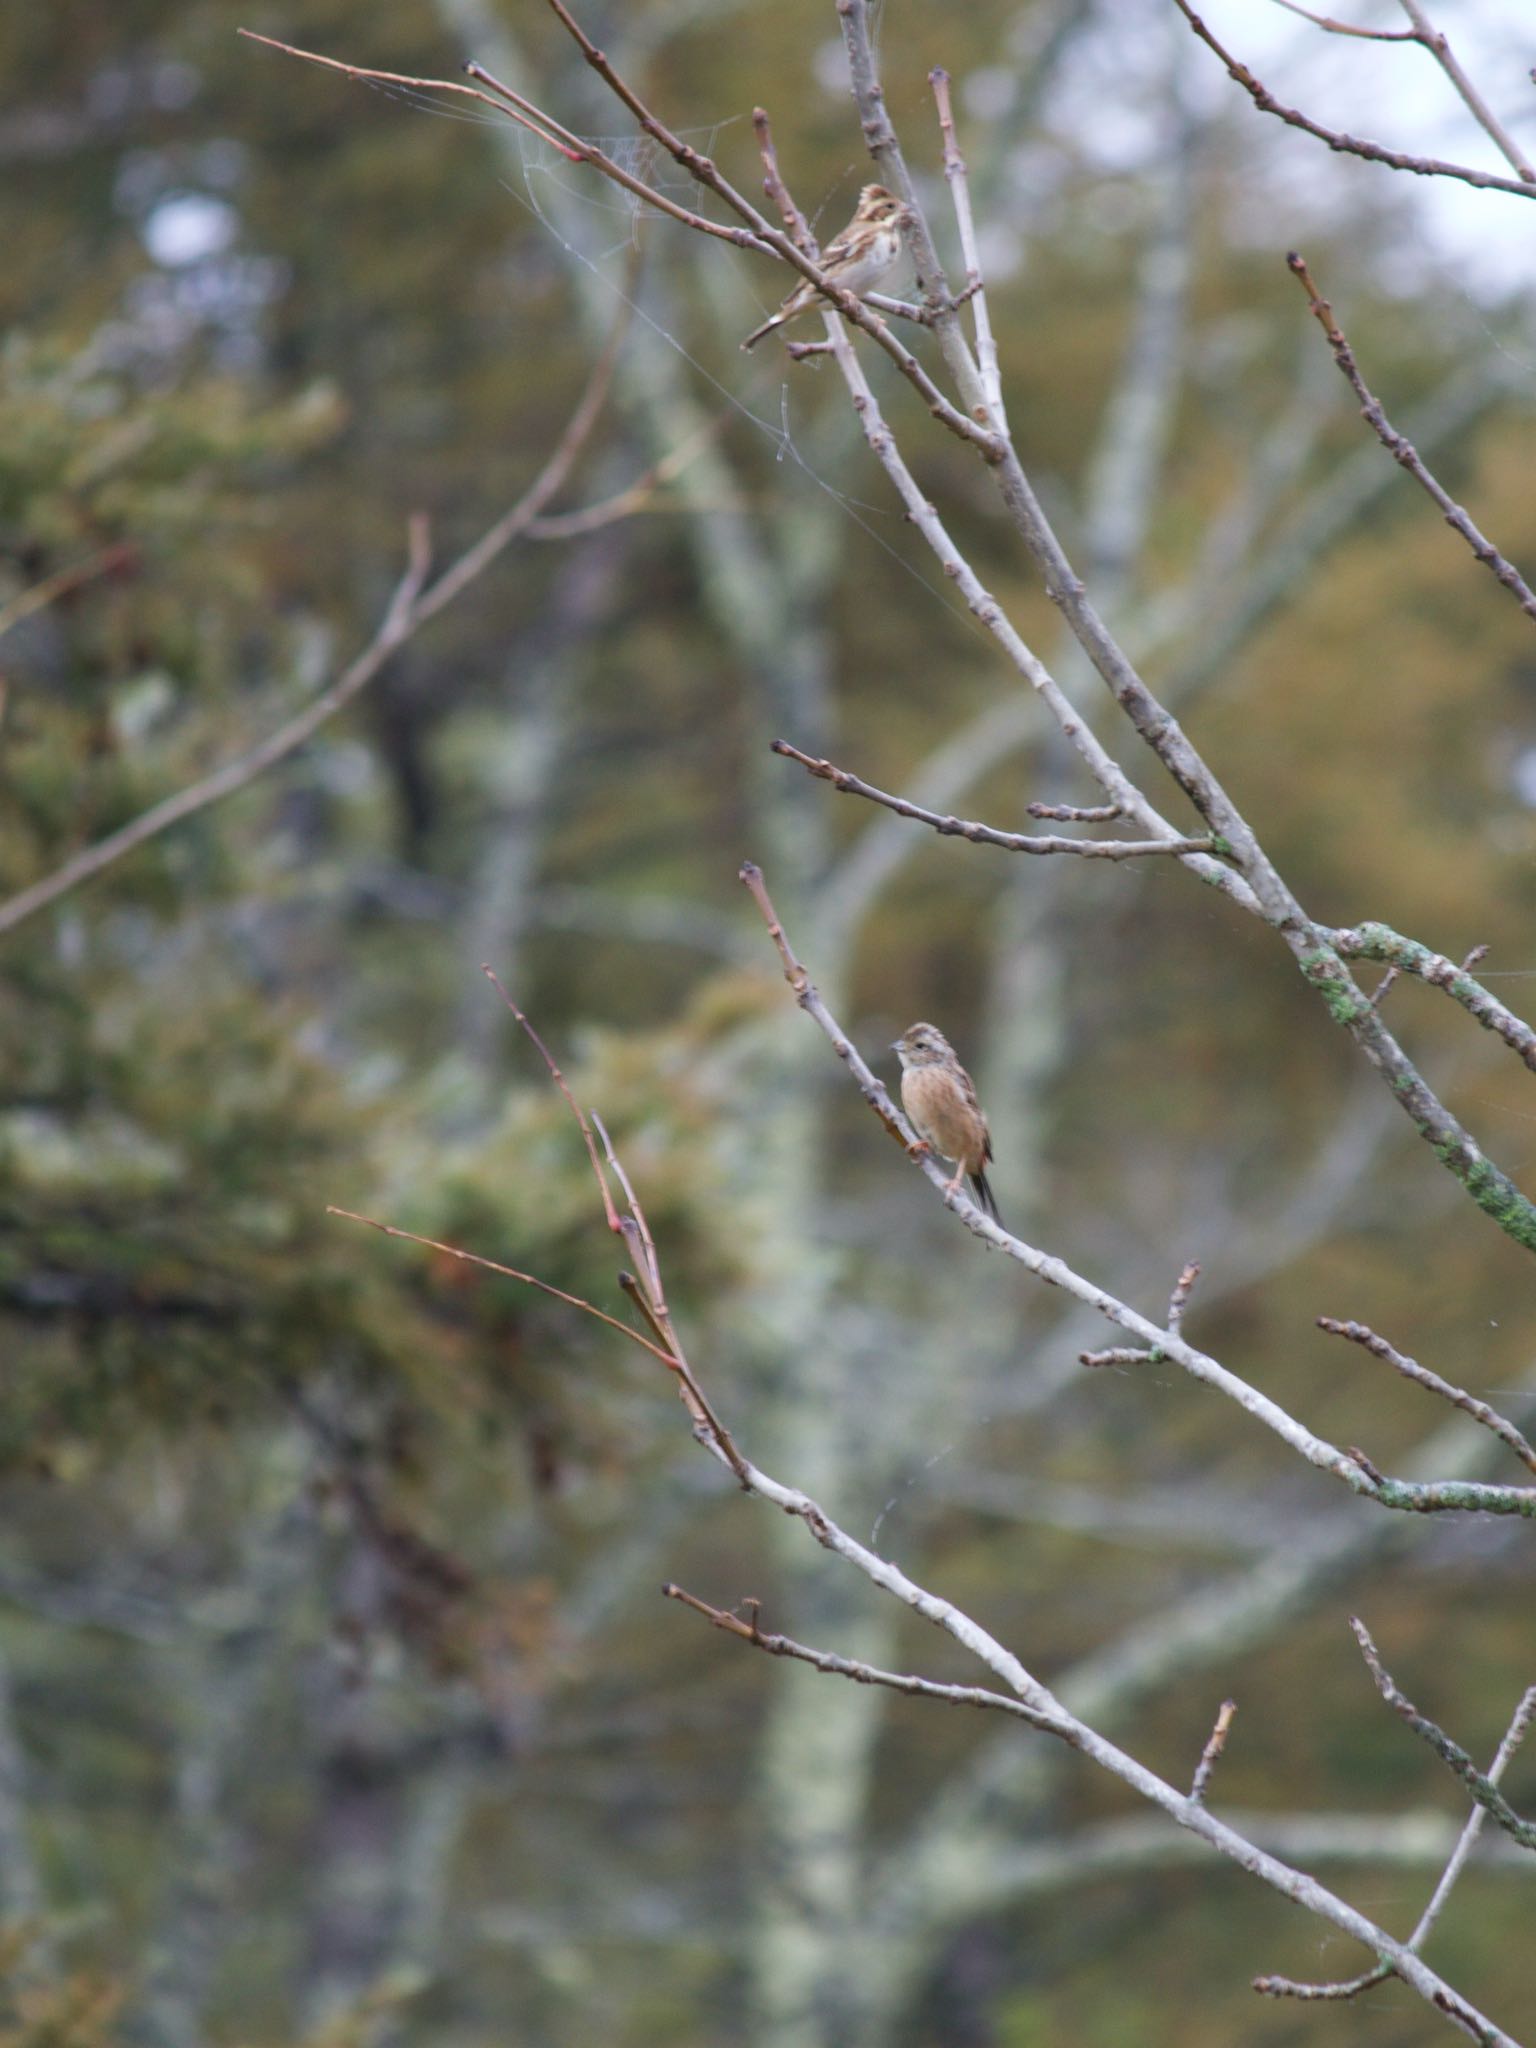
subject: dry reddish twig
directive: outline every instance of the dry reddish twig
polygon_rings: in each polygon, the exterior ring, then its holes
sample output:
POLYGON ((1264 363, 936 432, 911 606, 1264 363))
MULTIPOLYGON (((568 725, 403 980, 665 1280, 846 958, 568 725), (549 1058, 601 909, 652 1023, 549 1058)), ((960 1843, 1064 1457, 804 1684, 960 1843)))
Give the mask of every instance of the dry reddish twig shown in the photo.
POLYGON ((500 995, 504 1003, 542 1058, 552 1081, 578 1123, 603 1203, 607 1228, 616 1234, 622 1234, 622 1225, 598 1156, 596 1144, 588 1120, 570 1090, 561 1070, 539 1034, 517 1004, 489 964, 482 962, 482 971, 500 995))
POLYGON ((967 276, 964 293, 956 297, 956 306, 965 298, 972 302, 978 368, 998 425, 1007 428, 996 339, 991 327, 972 209, 966 164, 959 147, 951 103, 949 73, 937 67, 928 74, 940 121, 944 170, 949 187, 967 276))
POLYGON ((682 1370, 682 1362, 626 1324, 611 1316, 584 1299, 570 1294, 528 1273, 458 1247, 441 1242, 337 1205, 328 1205, 325 1213, 362 1223, 389 1237, 413 1242, 447 1256, 514 1279, 575 1307, 628 1337, 676 1372, 682 1370))
POLYGON ((787 231, 797 246, 812 259, 819 259, 819 246, 806 218, 790 193, 779 166, 768 114, 763 107, 755 107, 752 117, 764 169, 763 190, 779 209, 787 231))
POLYGON ((1516 599, 1527 616, 1536 621, 1536 594, 1435 478, 1410 441, 1390 423, 1380 403, 1364 382, 1351 346, 1336 320, 1330 303, 1321 297, 1303 257, 1293 250, 1287 257, 1287 265, 1308 295, 1309 308, 1323 330, 1339 368, 1359 400, 1362 415, 1393 458, 1412 475, 1439 508, 1447 523, 1465 540, 1472 553, 1516 599))

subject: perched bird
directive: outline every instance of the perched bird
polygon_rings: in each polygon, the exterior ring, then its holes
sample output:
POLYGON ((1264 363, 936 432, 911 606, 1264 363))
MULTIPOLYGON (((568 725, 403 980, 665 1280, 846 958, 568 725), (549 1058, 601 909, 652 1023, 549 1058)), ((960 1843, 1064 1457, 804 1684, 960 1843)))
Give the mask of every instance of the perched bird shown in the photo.
MULTIPOLYGON (((819 263, 829 279, 850 292, 861 295, 874 287, 895 268, 902 254, 902 231, 908 217, 906 208, 885 187, 871 183, 862 189, 854 215, 848 226, 823 250, 819 263)), ((776 314, 746 338, 740 346, 748 351, 764 336, 815 305, 829 303, 816 286, 806 279, 796 286, 776 314)))
POLYGON ((982 1209, 995 1220, 1001 1220, 984 1170, 993 1156, 987 1120, 980 1107, 973 1082, 944 1036, 933 1025, 918 1021, 893 1046, 902 1063, 901 1098, 906 1114, 919 1136, 931 1149, 957 1165, 945 1193, 954 1193, 968 1173, 982 1209))

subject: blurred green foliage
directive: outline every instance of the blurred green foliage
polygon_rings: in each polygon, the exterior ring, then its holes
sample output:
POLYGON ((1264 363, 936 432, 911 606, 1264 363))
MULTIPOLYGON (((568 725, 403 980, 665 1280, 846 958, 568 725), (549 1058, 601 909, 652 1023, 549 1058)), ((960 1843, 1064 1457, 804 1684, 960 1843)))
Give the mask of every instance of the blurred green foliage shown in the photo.
MULTIPOLYGON (((773 1588, 761 1519, 714 1481, 652 1361, 564 1304, 325 1215, 330 1202, 511 1263, 622 1316, 616 1266, 575 1126, 478 971, 487 904, 516 900, 491 946, 584 1101, 600 1108, 647 1203, 683 1328, 745 1427, 771 1412, 785 1274, 777 1109, 804 1116, 807 1190, 791 1224, 841 1283, 810 1360, 850 1456, 834 1511, 885 1536, 1049 1673, 1242 1558, 1241 1545, 1016 1523, 944 1483, 980 1463, 1028 1488, 1258 1492, 1298 1528, 1323 1498, 1229 1410, 1157 1372, 1011 1407, 1020 1375, 1076 1338, 926 1211, 792 1009, 732 877, 772 837, 813 848, 793 907, 812 921, 869 816, 763 760, 785 700, 712 596, 704 528, 733 532, 765 580, 823 551, 821 596, 782 626, 821 647, 820 731, 790 732, 889 787, 1011 686, 890 505, 824 372, 741 366, 735 340, 779 288, 743 255, 692 249, 534 152, 514 170, 491 124, 444 119, 236 41, 242 23, 379 67, 453 76, 471 9, 62 3, 0 18, 0 247, 0 613, 53 576, 82 575, 0 639, 0 898, 292 716, 373 631, 419 509, 445 561, 527 485, 581 389, 631 236, 644 245, 632 353, 664 332, 730 489, 691 511, 681 485, 602 539, 515 549, 305 752, 7 936, 0 962, 1 1639, 21 1774, 0 1763, 5 2044, 583 2041, 734 2042, 754 1905, 741 1802, 768 1684, 758 1662, 654 1610, 663 1575, 727 1600, 773 1588), (1005 1332, 984 1378, 955 1319, 956 1296, 1005 1332), (886 1430, 915 1417, 892 1474, 886 1430)), ((1198 1227, 1252 1275, 1213 1301, 1200 1340, 1326 1432, 1389 1463, 1431 1427, 1414 1396, 1304 1334, 1317 1309, 1370 1319, 1453 1378, 1499 1390, 1525 1374, 1536 1324, 1522 1255, 1449 1197, 1423 1147, 1386 1138, 1322 1230, 1290 1241, 1287 1201, 1354 1111, 1353 1055, 1262 932, 1151 862, 1071 876, 1048 922, 1058 1051, 1012 1166, 1054 1249, 1159 1305, 1198 1227)), ((1530 973, 1536 712, 1527 625, 1404 484, 1388 485, 1179 707, 1307 906, 1530 973)), ((1149 183, 1032 82, 1076 11, 996 4, 887 14, 889 102, 931 171, 926 69, 1015 80, 993 115, 964 115, 977 184, 1004 225, 994 303, 1019 439, 1074 547, 1095 440, 1125 352, 1149 183)), ((1251 2002, 1253 1971, 1354 1966, 1220 1871, 1125 1875, 981 1916, 944 1947, 901 2042, 1403 2042, 1438 2037, 1405 1997, 1315 2019, 1251 2002)), ((1154 599, 1200 562, 1316 341, 1278 253, 1294 222, 1219 127, 1202 142, 1190 198, 1191 314, 1169 459, 1123 616, 1151 639, 1154 684, 1194 674, 1218 601, 1158 645, 1154 599)), ((1138 1707, 1132 1747, 1185 1777, 1224 1686, 1244 1700, 1224 1789, 1239 1806, 1460 1809, 1363 1682, 1334 1604, 1273 1644, 1138 1707)), ((673 118, 751 185, 750 106, 766 102, 802 202, 840 221, 865 161, 830 59, 830 8, 594 8, 673 118)), ((1000 965, 1025 884, 990 851, 919 838, 836 960, 811 960, 871 1048, 928 1014, 1003 1069, 1035 1017, 999 1010, 1000 965)), ((1529 1543, 1483 1529, 1447 1532, 1359 1578, 1435 1712, 1484 1755, 1528 1674, 1529 1543)), ((1308 244, 1395 415, 1436 399, 1475 347, 1531 348, 1522 308, 1447 296, 1431 318, 1370 261, 1412 222, 1397 194, 1353 184, 1308 244)), ((1533 1157, 1520 1073, 1434 993, 1400 984, 1392 1013, 1493 1152, 1518 1175, 1533 1157)), ((881 380, 927 489, 1025 631, 1054 656, 1052 614, 967 458, 881 380)), ((1438 463, 1508 554, 1536 559, 1530 407, 1489 401, 1438 463)), ((902 1701, 880 1731, 866 1851, 872 1867, 972 1750, 975 1729, 902 1701)), ((1520 1998, 1525 1890, 1489 1875, 1442 1938, 1447 1973, 1505 2014, 1520 1998)), ((653 462, 656 408, 623 385, 565 501, 596 501, 653 462)), ((982 772, 957 807, 1010 826, 1028 797, 1090 801, 1038 737, 982 772)), ((617 128, 542 12, 502 7, 530 74, 583 130, 617 128)), ((1274 550, 1362 451, 1358 419, 1329 410, 1272 509, 1274 550)), ((1121 1811, 1105 1785, 1064 1775, 1035 1826, 1121 1811)), ((1432 1879, 1393 1871, 1381 1917, 1408 1926, 1432 1879)))

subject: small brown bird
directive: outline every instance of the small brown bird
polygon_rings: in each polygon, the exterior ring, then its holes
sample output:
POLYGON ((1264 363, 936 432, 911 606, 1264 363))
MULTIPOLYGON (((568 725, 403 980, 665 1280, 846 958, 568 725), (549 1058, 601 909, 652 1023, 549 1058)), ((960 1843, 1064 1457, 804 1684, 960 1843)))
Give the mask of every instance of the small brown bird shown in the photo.
MULTIPOLYGON (((908 218, 907 209, 885 187, 873 183, 863 188, 851 223, 821 252, 821 267, 832 281, 852 293, 861 294, 873 288, 897 265, 902 253, 902 234, 908 218)), ((807 279, 796 286, 776 314, 746 338, 740 346, 747 351, 770 332, 815 305, 829 306, 830 301, 807 279)))
POLYGON ((894 1045, 902 1063, 901 1098, 906 1114, 921 1139, 939 1154, 957 1165, 945 1193, 957 1192, 961 1179, 968 1173, 982 1209, 995 1220, 1001 1221, 984 1171, 993 1156, 987 1120, 980 1107, 973 1082, 943 1035, 933 1025, 918 1021, 894 1045))

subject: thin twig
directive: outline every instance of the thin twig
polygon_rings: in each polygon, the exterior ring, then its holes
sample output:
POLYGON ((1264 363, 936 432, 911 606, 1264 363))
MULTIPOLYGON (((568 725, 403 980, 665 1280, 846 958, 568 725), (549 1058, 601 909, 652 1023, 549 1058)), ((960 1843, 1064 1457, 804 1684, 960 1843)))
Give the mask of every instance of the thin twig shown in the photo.
POLYGON ((1182 1327, 1183 1320, 1193 1289, 1202 1269, 1198 1262, 1189 1260, 1180 1272, 1170 1298, 1168 1316, 1168 1329, 1176 1334, 1182 1327))
POLYGON ((1414 27, 1414 38, 1433 56, 1468 109, 1521 179, 1536 185, 1536 170, 1490 107, 1451 49, 1447 36, 1432 24, 1418 0, 1398 0, 1414 27))
POLYGON ((1359 400, 1362 415, 1393 458, 1412 475, 1439 508, 1447 523, 1464 539, 1474 556, 1511 592, 1527 615, 1536 621, 1536 594, 1435 478, 1410 441, 1391 425, 1380 403, 1364 382, 1351 346, 1335 318, 1330 303, 1321 297, 1303 257, 1294 251, 1287 256, 1287 265, 1308 294, 1309 308, 1323 330, 1339 368, 1359 400))
POLYGON ((340 1206, 327 1204, 326 1213, 362 1223, 389 1237, 412 1242, 458 1260, 518 1281, 575 1307, 623 1334, 657 1358, 675 1372, 682 1371, 682 1361, 632 1328, 586 1301, 549 1284, 528 1273, 458 1247, 435 1240, 340 1206))
POLYGON ((1224 1751, 1230 1727, 1237 1708, 1236 1700, 1229 1698, 1222 1702, 1210 1735, 1205 1745, 1192 1782, 1190 1794, 1191 1801, 1197 1805, 1203 1803, 1215 1768, 1224 1751))
POLYGON ((551 1079, 578 1124, 604 1207, 605 1220, 609 1231, 622 1235, 622 1224, 598 1155, 596 1143, 588 1120, 565 1080, 562 1072, 539 1033, 488 963, 482 963, 482 971, 496 989, 510 1013, 541 1056, 551 1079))
POLYGON ((891 1672, 871 1664, 807 1646, 787 1636, 761 1629, 758 1618, 760 1603, 754 1599, 744 1600, 747 1617, 717 1608, 670 1581, 661 1588, 664 1597, 679 1602, 707 1619, 713 1626, 771 1655, 803 1662, 824 1673, 918 1697, 934 1699, 949 1704, 997 1710, 1027 1721, 1030 1725, 1076 1745, 1071 1728, 1017 1698, 989 1689, 937 1682, 914 1675, 891 1672))
POLYGON ((1227 51, 1186 0, 1174 0, 1197 36, 1223 63, 1232 79, 1248 93, 1257 108, 1324 142, 1329 148, 1419 175, 1448 177, 1477 187, 1536 198, 1536 186, 1469 167, 1387 149, 1381 145, 1324 127, 1299 111, 1282 104, 1249 69, 1227 51))
POLYGON ((1341 22, 1315 13, 1293 0, 1275 0, 1275 4, 1307 20, 1327 32, 1344 36, 1386 42, 1420 42, 1421 38, 1414 29, 1400 31, 1368 28, 1341 22))
MULTIPOLYGON (((1390 1962, 1383 1962, 1349 1980, 1326 1982, 1297 1981, 1281 1976, 1263 1976, 1254 1980, 1253 1988, 1261 1993, 1304 2001, 1346 2001, 1397 1974, 1390 1962)), ((1474 1804, 1429 1902, 1406 1945, 1410 1951, 1418 1954, 1444 1907, 1478 1839, 1487 1816, 1483 1805, 1474 1804)), ((1536 1686, 1523 1695, 1488 1772, 1488 1783, 1496 1785, 1513 1759, 1536 1711, 1536 1686)))
POLYGON ((1509 1805, 1488 1775, 1478 1770, 1469 1754, 1407 1698, 1387 1671, 1366 1626, 1355 1616, 1349 1623, 1372 1676, 1385 1702, 1436 1752, 1456 1776, 1464 1782, 1479 1805, 1487 1811, 1494 1822, 1523 1847, 1536 1850, 1536 1822, 1526 1821, 1509 1805))
POLYGON ((504 98, 455 81, 406 75, 355 65, 308 50, 246 28, 235 30, 240 37, 365 83, 388 83, 421 90, 440 91, 478 99, 504 118, 512 118, 571 161, 580 161, 581 157, 526 113, 508 105, 504 98))
POLYGON ((1084 1367, 1093 1368, 1121 1367, 1159 1362, 1161 1354, 1155 1349, 1114 1347, 1096 1351, 1084 1351, 1079 1354, 1079 1361, 1084 1367))
POLYGON ((810 756, 783 739, 770 741, 771 751, 800 764, 813 776, 831 782, 840 792, 854 794, 927 826, 943 836, 953 836, 1027 855, 1067 854, 1116 860, 1214 851, 1211 837, 1158 839, 1146 841, 1090 840, 1053 835, 1035 836, 1010 833, 976 822, 938 813, 881 790, 824 759, 810 756))
POLYGON ((786 228, 796 246, 813 259, 819 259, 819 246, 806 218, 790 193, 779 167, 768 112, 761 107, 755 107, 752 117, 764 170, 763 190, 778 208, 786 228))
POLYGON ((1317 1327, 1357 1345, 1391 1365, 1399 1373, 1465 1412, 1504 1442, 1529 1469, 1536 1473, 1536 1450, 1516 1426, 1485 1403, 1400 1352, 1370 1328, 1358 1322, 1320 1316, 1316 1318, 1317 1327))
POLYGON ((951 103, 949 73, 937 67, 928 74, 940 120, 944 168, 951 195, 967 277, 966 292, 972 303, 978 368, 998 427, 1007 430, 996 339, 990 321, 973 217, 966 164, 959 147, 951 103))

